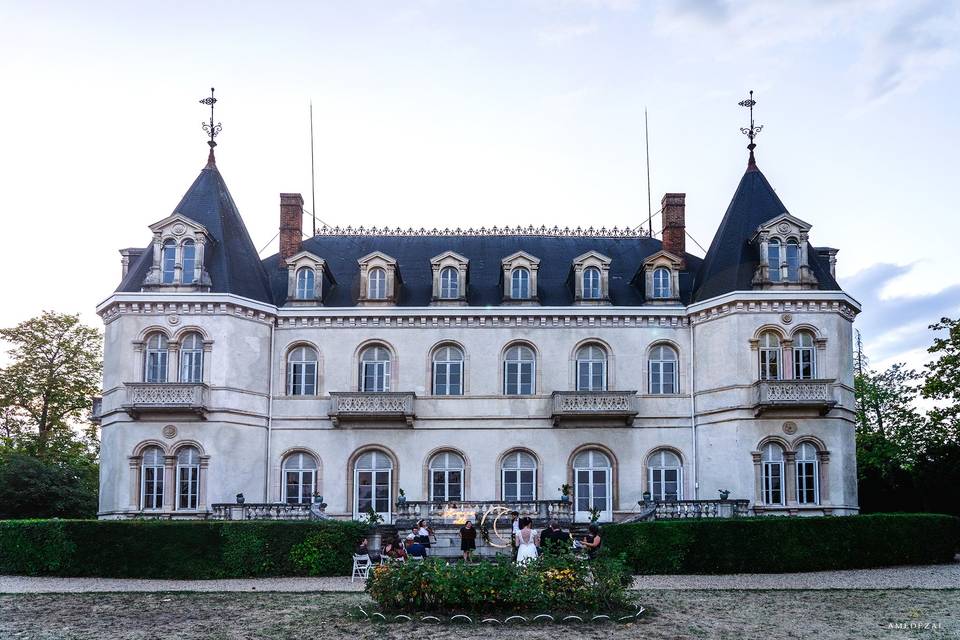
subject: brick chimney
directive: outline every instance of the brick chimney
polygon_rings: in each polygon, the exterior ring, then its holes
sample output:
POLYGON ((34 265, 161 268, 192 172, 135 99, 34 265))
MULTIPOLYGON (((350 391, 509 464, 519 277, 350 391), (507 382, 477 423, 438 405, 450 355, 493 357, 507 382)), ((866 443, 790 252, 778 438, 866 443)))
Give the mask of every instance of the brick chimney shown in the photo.
POLYGON ((685 193, 666 193, 661 200, 662 211, 661 215, 662 221, 662 248, 678 257, 685 262, 685 193))
POLYGON ((303 199, 300 193, 280 193, 280 200, 279 253, 280 261, 279 266, 282 270, 286 268, 285 260, 299 252, 301 248, 302 235, 303 199))

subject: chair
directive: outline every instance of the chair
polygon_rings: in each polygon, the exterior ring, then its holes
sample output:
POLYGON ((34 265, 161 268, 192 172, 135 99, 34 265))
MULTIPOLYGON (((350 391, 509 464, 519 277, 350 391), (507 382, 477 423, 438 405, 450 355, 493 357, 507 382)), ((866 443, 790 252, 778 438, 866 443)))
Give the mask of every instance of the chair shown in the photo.
POLYGON ((353 554, 353 564, 351 582, 354 582, 356 578, 367 579, 372 562, 370 556, 367 554, 353 554))

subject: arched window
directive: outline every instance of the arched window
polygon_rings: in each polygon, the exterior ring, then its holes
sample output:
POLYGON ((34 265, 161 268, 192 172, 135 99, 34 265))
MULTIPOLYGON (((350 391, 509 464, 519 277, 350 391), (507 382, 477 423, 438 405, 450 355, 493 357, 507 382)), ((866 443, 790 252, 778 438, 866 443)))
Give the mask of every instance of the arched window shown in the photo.
POLYGON ((810 380, 816 378, 816 353, 813 336, 810 332, 802 331, 794 335, 793 340, 793 350, 794 378, 798 380, 810 380))
POLYGON ((523 345, 514 345, 506 351, 504 363, 504 395, 532 395, 534 391, 535 369, 535 356, 532 349, 523 345))
POLYGON ((648 484, 653 500, 658 501, 676 501, 682 499, 682 465, 680 459, 674 452, 667 450, 658 450, 651 455, 648 462, 648 484))
POLYGON ((191 239, 185 239, 182 244, 182 282, 185 284, 193 284, 196 279, 196 247, 195 242, 191 239))
POLYGON ((198 501, 200 470, 200 455, 198 450, 190 445, 180 449, 177 454, 177 509, 188 510, 194 510, 198 508, 198 501))
POLYGON ((203 360, 204 353, 203 340, 201 335, 197 333, 189 333, 181 340, 181 344, 179 352, 180 364, 180 368, 179 381, 185 383, 201 383, 203 380, 203 360))
POLYGON ((385 521, 390 522, 391 501, 392 463, 386 454, 380 451, 370 451, 361 455, 357 460, 354 466, 354 509, 356 517, 360 517, 372 510, 384 517, 385 521))
POLYGON ((441 452, 432 457, 429 464, 430 476, 430 492, 431 500, 435 502, 456 502, 463 500, 463 479, 465 463, 462 457, 452 452, 441 452))
POLYGON ((285 457, 282 465, 284 481, 284 501, 289 504, 309 504, 312 500, 312 496, 316 489, 317 472, 318 466, 316 461, 311 455, 300 452, 295 452, 285 457))
POLYGON ((678 356, 676 351, 668 345, 656 345, 651 349, 649 363, 649 394, 678 394, 678 356))
POLYGON ((579 348, 576 355, 577 391, 605 391, 607 386, 607 355, 605 350, 597 345, 587 345, 579 348))
POLYGON ((169 354, 168 349, 168 340, 166 336, 160 333, 153 333, 147 338, 146 345, 144 375, 144 381, 148 383, 163 383, 167 382, 168 361, 169 354))
POLYGON ((770 330, 761 334, 759 341, 759 374, 761 380, 777 380, 781 379, 781 344, 779 336, 770 330))
POLYGON ((670 270, 664 267, 657 267, 653 273, 653 297, 663 299, 672 297, 671 284, 671 275, 670 270))
POLYGON ((501 466, 503 499, 506 502, 536 501, 536 481, 537 465, 535 459, 528 453, 521 451, 514 451, 505 456, 501 466))
POLYGON ((600 513, 600 519, 606 521, 612 519, 612 469, 610 461, 606 454, 598 450, 592 449, 581 452, 575 457, 573 465, 575 512, 575 520, 589 523, 591 515, 591 509, 597 509, 600 513))
POLYGON ((433 395, 463 395, 463 374, 464 354, 460 348, 449 344, 435 350, 433 356, 433 395))
POLYGON ((460 297, 459 272, 456 268, 447 266, 440 271, 440 299, 455 300, 460 297))
POLYGON ((309 395, 317 395, 317 367, 318 359, 316 350, 308 346, 299 346, 290 351, 287 357, 287 394, 292 396, 309 395))
POLYGON ((511 298, 517 300, 530 299, 530 272, 525 268, 520 267, 513 270, 511 274, 511 298))
POLYGON ((383 346, 376 345, 365 348, 360 356, 360 391, 367 392, 388 392, 390 388, 390 376, 391 356, 389 350, 383 346))
POLYGON ((589 267, 583 270, 582 279, 582 297, 585 299, 591 299, 595 300, 601 298, 601 273, 599 269, 595 267, 589 267))
POLYGON ((802 442, 797 450, 796 459, 797 499, 799 504, 815 505, 820 503, 819 490, 819 466, 817 449, 811 442, 802 442))
POLYGON ((784 481, 784 451, 780 445, 773 443, 768 443, 763 448, 761 452, 762 467, 761 471, 762 489, 762 499, 764 504, 771 505, 781 505, 785 502, 783 489, 784 481))
POLYGON ((369 270, 368 275, 368 280, 367 295, 369 299, 376 300, 381 300, 386 299, 387 295, 386 288, 386 273, 384 269, 378 267, 369 270))
POLYGON ((787 281, 796 283, 799 279, 800 255, 800 246, 796 239, 789 239, 786 245, 787 281))
POLYGON ((148 510, 158 510, 163 508, 164 476, 164 453, 159 447, 151 446, 144 450, 141 457, 141 509, 148 510))
POLYGON ((171 284, 175 282, 176 252, 176 243, 171 239, 163 242, 161 250, 161 282, 164 284, 171 284))
POLYGON ((768 241, 768 248, 767 255, 769 280, 772 282, 779 282, 781 279, 781 264, 782 260, 781 249, 781 242, 777 239, 772 239, 768 241))
POLYGON ((307 300, 316 298, 315 278, 316 278, 315 269, 308 267, 302 267, 296 271, 296 290, 295 294, 297 299, 302 299, 307 300))

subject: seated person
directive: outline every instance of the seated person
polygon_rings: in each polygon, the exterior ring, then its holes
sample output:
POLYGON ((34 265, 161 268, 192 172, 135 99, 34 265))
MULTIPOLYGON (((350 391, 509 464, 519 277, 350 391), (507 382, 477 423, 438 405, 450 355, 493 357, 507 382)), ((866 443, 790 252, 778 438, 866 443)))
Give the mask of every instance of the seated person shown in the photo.
POLYGON ((395 560, 404 560, 407 556, 406 550, 397 537, 388 540, 382 551, 382 556, 395 560))
POLYGON ((356 547, 355 554, 358 555, 369 555, 369 546, 368 539, 364 538, 360 544, 356 547))
POLYGON ((407 535, 406 540, 406 551, 408 556, 425 558, 427 554, 426 549, 422 544, 417 541, 417 537, 412 533, 407 535))
POLYGON ((601 546, 602 540, 600 535, 599 528, 594 524, 590 524, 588 531, 588 535, 583 538, 581 545, 581 547, 587 550, 588 559, 592 559, 595 557, 601 546))

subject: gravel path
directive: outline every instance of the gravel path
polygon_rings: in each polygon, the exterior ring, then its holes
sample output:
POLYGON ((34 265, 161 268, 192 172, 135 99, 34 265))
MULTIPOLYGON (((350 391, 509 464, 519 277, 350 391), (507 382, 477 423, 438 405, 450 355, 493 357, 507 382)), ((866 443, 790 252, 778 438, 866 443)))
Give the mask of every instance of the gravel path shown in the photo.
MULTIPOLYGON (((875 569, 783 574, 681 575, 635 576, 633 587, 639 590, 677 590, 696 589, 719 590, 759 590, 856 589, 860 590, 897 589, 960 589, 960 563, 943 565, 910 566, 875 569)), ((363 583, 343 577, 313 578, 278 578, 211 580, 166 580, 0 576, 0 593, 69 593, 102 592, 355 592, 363 591, 363 583)))

